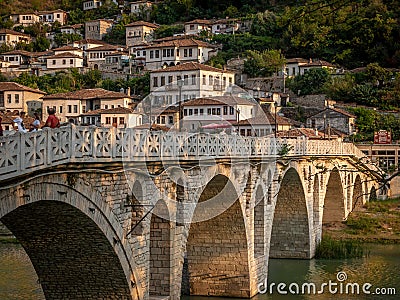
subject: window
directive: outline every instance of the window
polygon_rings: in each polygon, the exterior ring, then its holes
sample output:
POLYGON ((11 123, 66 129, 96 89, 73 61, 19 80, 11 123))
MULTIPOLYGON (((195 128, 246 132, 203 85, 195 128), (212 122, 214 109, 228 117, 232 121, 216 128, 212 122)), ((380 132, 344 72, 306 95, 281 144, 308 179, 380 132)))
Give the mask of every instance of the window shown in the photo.
POLYGON ((165 124, 166 119, 165 116, 161 116, 161 124, 165 124))
POLYGON ((189 49, 189 57, 192 57, 193 55, 192 49, 189 49))
POLYGON ((227 115, 228 113, 228 107, 227 106, 223 106, 223 115, 227 115))
POLYGON ((200 115, 203 115, 204 113, 204 109, 200 109, 200 115))
POLYGON ((203 77, 202 84, 205 85, 206 85, 206 75, 203 75, 203 77))
POLYGON ((108 109, 108 105, 104 105, 104 108, 107 109, 108 109))
POLYGON ((191 77, 191 83, 192 85, 196 85, 196 75, 193 74, 191 77))
POLYGON ((163 57, 166 57, 167 56, 167 52, 166 49, 163 49, 162 52, 163 53, 163 57))
POLYGON ((161 81, 160 85, 163 86, 165 85, 165 76, 161 76, 161 81))
POLYGON ((211 108, 208 108, 207 110, 207 114, 210 115, 211 115, 211 108))
POLYGON ((160 56, 160 51, 159 50, 155 50, 155 58, 159 58, 160 56))
POLYGON ((153 80, 153 87, 158 87, 158 77, 154 77, 153 80))
POLYGON ((73 63, 73 59, 70 59, 70 65, 74 64, 73 63))
POLYGON ((198 115, 198 109, 194 109, 194 115, 198 115))
POLYGON ((72 113, 72 105, 68 105, 68 113, 72 113))
POLYGON ((187 116, 187 109, 184 109, 184 116, 187 116))
POLYGON ((213 85, 213 76, 211 75, 209 75, 209 85, 213 85))
POLYGON ((120 117, 119 119, 119 123, 120 125, 124 125, 125 123, 125 118, 124 117, 120 117))
POLYGON ((221 115, 221 109, 219 108, 216 109, 216 114, 219 115, 221 115))
POLYGON ((152 49, 150 52, 150 59, 153 59, 154 57, 154 52, 152 49))
POLYGON ((230 107, 230 115, 234 115, 234 108, 232 107, 230 107))
POLYGON ((106 124, 109 125, 111 124, 111 117, 106 117, 106 124))
POLYGON ((188 75, 184 75, 184 85, 188 85, 188 75))
POLYGON ((232 77, 229 77, 229 85, 232 85, 232 77))
POLYGON ((63 66, 64 65, 66 64, 66 60, 64 58, 62 61, 63 66))
POLYGON ((169 120, 169 124, 173 124, 173 116, 169 116, 168 118, 169 120))
POLYGON ((12 101, 11 94, 8 94, 7 97, 7 103, 10 103, 8 104, 12 103, 12 101))
POLYGON ((73 109, 74 107, 74 113, 78 113, 78 105, 74 105, 73 109))
POLYGON ((170 85, 173 81, 173 76, 168 76, 168 82, 170 85))
POLYGON ((191 24, 190 26, 190 30, 194 30, 194 24, 191 24))
POLYGON ((19 103, 19 94, 16 94, 15 97, 15 103, 19 103))
POLYGON ((189 109, 189 116, 193 115, 193 109, 189 109))
POLYGON ((215 115, 216 113, 216 109, 214 108, 212 108, 212 115, 215 115))
POLYGON ((187 54, 187 49, 184 49, 184 57, 188 57, 187 56, 188 52, 187 54))
POLYGON ((113 117, 112 120, 113 124, 117 124, 118 118, 117 117, 113 117))
MULTIPOLYGON (((86 111, 86 106, 82 106, 82 112, 85 113, 86 111)), ((60 110, 62 110, 62 107, 60 107, 60 110)), ((61 114, 61 111, 60 112, 61 114)))
POLYGON ((52 60, 52 64, 55 65, 56 65, 56 60, 52 60))

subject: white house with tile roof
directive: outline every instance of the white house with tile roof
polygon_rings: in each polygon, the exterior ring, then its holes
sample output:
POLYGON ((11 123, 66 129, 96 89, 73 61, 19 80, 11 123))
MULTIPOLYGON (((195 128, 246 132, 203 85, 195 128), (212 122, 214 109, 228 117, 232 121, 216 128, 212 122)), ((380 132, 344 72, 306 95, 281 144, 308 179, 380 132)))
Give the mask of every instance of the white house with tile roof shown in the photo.
POLYGON ((5 44, 9 45, 14 46, 19 42, 24 42, 28 43, 32 40, 30 35, 12 30, 8 29, 0 29, 0 45, 5 44))
POLYGON ((72 92, 54 94, 43 97, 44 117, 47 117, 47 108, 51 107, 55 108, 57 115, 61 120, 63 122, 69 121, 78 122, 79 116, 89 111, 101 109, 109 109, 123 107, 129 108, 132 103, 132 98, 124 93, 110 91, 99 88, 92 89, 85 89, 72 92))
POLYGON ((92 125, 104 127, 129 128, 143 125, 143 118, 142 114, 130 108, 122 107, 118 107, 116 108, 104 109, 100 109, 86 112, 80 115, 79 119, 81 124, 86 125, 92 125))
POLYGON ((308 118, 306 122, 307 127, 315 129, 322 131, 326 130, 328 128, 333 128, 338 130, 348 135, 354 134, 357 132, 356 123, 356 116, 344 110, 332 107, 328 107, 316 114, 308 118))
POLYGON ((213 97, 204 97, 193 99, 182 104, 183 109, 182 114, 183 117, 181 126, 190 132, 195 132, 201 130, 202 127, 207 125, 214 124, 224 125, 228 127, 231 126, 235 126, 239 120, 239 122, 250 119, 255 117, 257 112, 257 102, 253 99, 244 98, 236 96, 217 96, 213 97))
POLYGON ((46 66, 47 70, 57 70, 73 68, 83 68, 83 57, 79 55, 68 52, 64 52, 62 53, 61 53, 46 57, 46 66))
POLYGON ((178 39, 165 41, 160 43, 151 45, 146 47, 146 70, 156 70, 168 66, 174 66, 181 63, 190 62, 204 63, 208 61, 211 56, 216 53, 216 47, 208 43, 191 38, 187 39, 178 39))
POLYGON ((117 51, 122 51, 122 49, 116 46, 112 45, 105 45, 97 47, 88 49, 86 51, 87 64, 89 68, 99 69, 100 65, 106 61, 106 55, 113 53, 117 51))
POLYGON ((29 107, 28 103, 31 101, 37 101, 42 102, 42 98, 46 93, 40 90, 31 88, 14 82, 0 82, 0 111, 6 111, 8 110, 13 111, 15 110, 29 112, 29 107))
POLYGON ((142 44, 143 43, 149 42, 153 40, 153 34, 154 30, 158 28, 159 26, 153 23, 151 23, 143 21, 136 21, 125 26, 126 30, 126 46, 130 47, 142 44))
POLYGON ((185 34, 188 35, 196 35, 204 31, 211 32, 211 30, 213 22, 212 20, 200 19, 196 19, 188 22, 185 22, 185 34))
POLYGON ((38 13, 40 22, 51 25, 52 24, 56 22, 58 22, 62 25, 64 25, 66 23, 67 19, 67 12, 63 10, 59 9, 55 10, 49 11, 39 11, 38 13))
POLYGON ((202 97, 221 96, 225 95, 229 92, 229 88, 234 84, 234 72, 216 68, 196 62, 190 62, 150 72, 150 91, 152 94, 154 104, 165 105, 170 105, 179 101, 179 90, 178 81, 182 80, 181 100, 193 99, 202 97))

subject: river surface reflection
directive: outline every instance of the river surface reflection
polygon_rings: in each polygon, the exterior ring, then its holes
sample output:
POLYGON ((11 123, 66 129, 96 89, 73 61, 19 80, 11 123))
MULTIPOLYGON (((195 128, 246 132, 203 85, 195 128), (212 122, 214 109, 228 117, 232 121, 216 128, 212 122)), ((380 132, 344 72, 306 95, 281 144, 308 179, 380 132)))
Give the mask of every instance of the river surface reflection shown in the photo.
MULTIPOLYGON (((396 288, 397 295, 392 296, 386 295, 356 295, 352 296, 344 294, 331 295, 327 291, 320 295, 279 295, 275 289, 272 295, 265 294, 256 296, 254 300, 287 299, 359 299, 400 299, 400 245, 369 245, 371 255, 361 259, 339 260, 293 260, 271 259, 269 265, 269 283, 278 283, 282 282, 289 284, 294 282, 300 284, 307 282, 312 282, 318 286, 323 283, 331 281, 337 282, 336 277, 338 272, 345 272, 347 276, 346 282, 359 283, 357 284, 371 283, 371 292, 377 287, 382 288, 396 288)), ((18 299, 31 300, 40 300, 44 299, 43 293, 37 281, 37 276, 27 255, 22 247, 17 244, 0 244, 0 300, 14 300, 18 299)), ((190 296, 183 299, 190 300, 202 300, 211 298, 190 296)), ((221 300, 227 298, 215 298, 221 300)))

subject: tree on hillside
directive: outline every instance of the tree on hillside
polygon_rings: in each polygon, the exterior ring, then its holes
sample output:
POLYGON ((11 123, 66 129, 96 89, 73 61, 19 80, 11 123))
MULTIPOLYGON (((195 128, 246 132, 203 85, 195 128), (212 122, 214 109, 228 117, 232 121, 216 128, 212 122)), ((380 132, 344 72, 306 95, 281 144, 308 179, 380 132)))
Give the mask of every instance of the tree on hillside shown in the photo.
POLYGON ((288 81, 288 87, 295 93, 299 95, 306 95, 323 93, 325 85, 330 81, 330 74, 327 70, 323 68, 317 69, 311 69, 307 71, 304 75, 299 75, 288 81))
POLYGON ((263 77, 269 76, 280 71, 285 63, 285 59, 280 50, 265 50, 261 52, 259 51, 247 50, 247 60, 244 66, 244 71, 252 77, 264 76, 263 77))

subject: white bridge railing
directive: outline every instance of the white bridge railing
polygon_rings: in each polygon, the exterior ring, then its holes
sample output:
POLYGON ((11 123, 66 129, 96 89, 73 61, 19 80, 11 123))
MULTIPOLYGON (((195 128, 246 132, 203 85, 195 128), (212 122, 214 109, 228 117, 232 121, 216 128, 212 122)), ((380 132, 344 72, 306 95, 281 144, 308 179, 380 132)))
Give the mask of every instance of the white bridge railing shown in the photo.
POLYGON ((306 155, 313 156, 351 156, 364 157, 363 153, 352 144, 335 141, 308 140, 304 138, 294 139, 281 138, 276 140, 272 137, 245 137, 224 134, 214 135, 199 133, 194 134, 173 132, 150 132, 146 130, 124 129, 89 127, 77 127, 73 125, 56 129, 45 129, 39 132, 25 133, 18 133, 5 137, 0 137, 0 181, 13 178, 24 174, 62 164, 73 163, 100 163, 118 161, 122 160, 131 162, 138 161, 193 160, 210 157, 232 157, 239 158, 266 157, 274 158, 282 155, 293 156, 301 156, 306 155))

